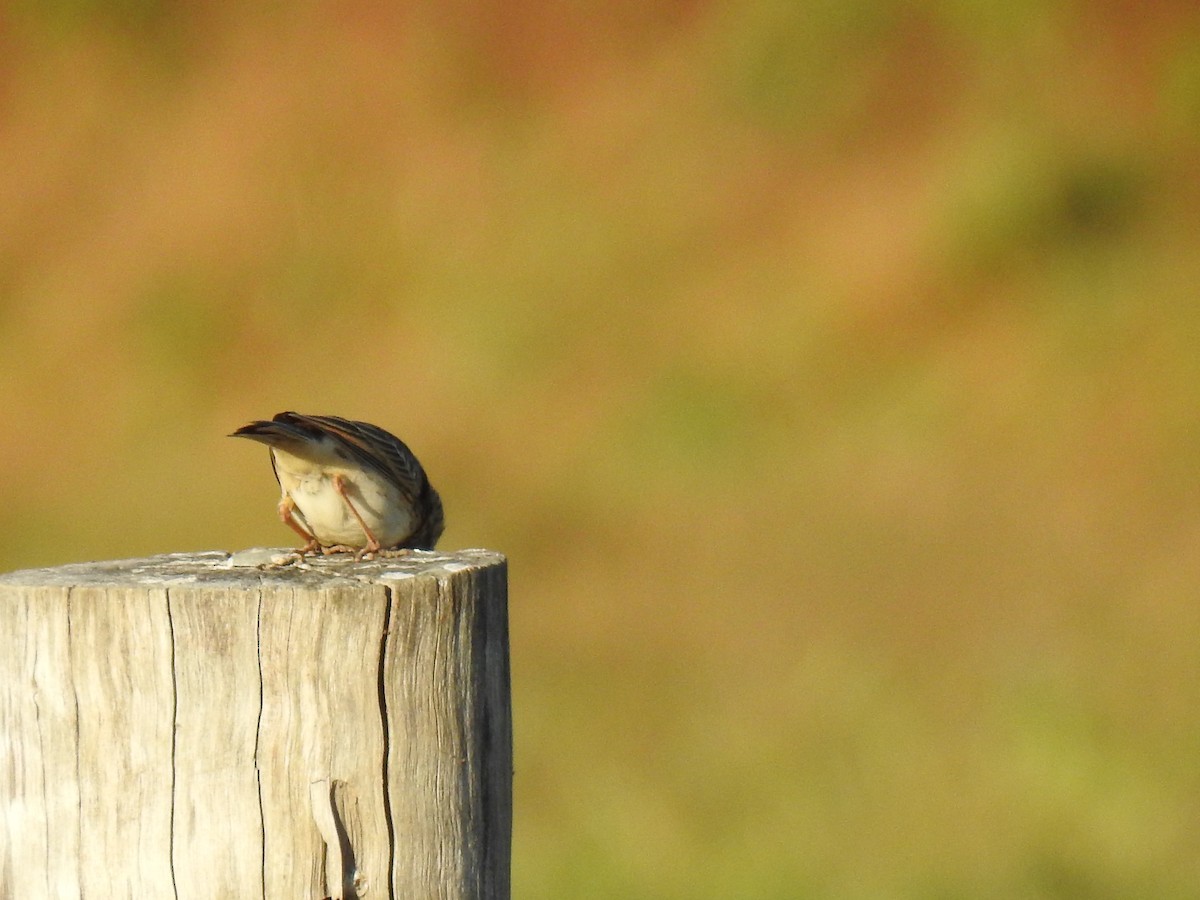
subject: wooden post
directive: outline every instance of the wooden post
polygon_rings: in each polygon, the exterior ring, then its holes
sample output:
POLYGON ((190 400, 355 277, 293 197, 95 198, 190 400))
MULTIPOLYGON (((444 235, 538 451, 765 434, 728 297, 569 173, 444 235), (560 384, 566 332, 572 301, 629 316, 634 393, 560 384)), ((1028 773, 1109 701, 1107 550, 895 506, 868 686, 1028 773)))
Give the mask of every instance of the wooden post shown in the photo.
POLYGON ((283 551, 182 554, 0 574, 0 898, 365 898, 505 898, 509 897, 512 762, 505 559, 490 551, 422 552, 371 562, 332 556, 279 566, 283 551))

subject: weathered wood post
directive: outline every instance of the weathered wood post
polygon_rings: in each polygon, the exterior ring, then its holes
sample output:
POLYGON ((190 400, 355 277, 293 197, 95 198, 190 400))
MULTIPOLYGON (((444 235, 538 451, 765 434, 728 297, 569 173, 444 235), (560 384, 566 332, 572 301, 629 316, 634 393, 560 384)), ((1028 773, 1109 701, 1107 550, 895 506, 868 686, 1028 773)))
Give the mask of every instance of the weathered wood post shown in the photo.
POLYGON ((371 562, 331 556, 280 566, 266 562, 276 551, 182 554, 0 574, 0 899, 45 898, 367 898, 505 898, 509 897, 512 751, 505 558, 495 552, 468 550, 453 553, 419 552, 371 562))

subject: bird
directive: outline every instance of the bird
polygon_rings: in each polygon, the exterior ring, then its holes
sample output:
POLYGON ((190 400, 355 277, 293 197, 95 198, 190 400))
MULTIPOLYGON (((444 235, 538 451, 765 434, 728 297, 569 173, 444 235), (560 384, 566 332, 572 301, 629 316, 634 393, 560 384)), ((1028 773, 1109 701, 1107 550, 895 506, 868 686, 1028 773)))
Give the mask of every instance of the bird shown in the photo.
POLYGON ((277 508, 282 521, 306 541, 298 555, 314 552, 354 552, 358 558, 373 557, 383 552, 410 549, 434 550, 445 526, 441 500, 415 455, 401 440, 378 426, 335 416, 307 415, 285 410, 269 420, 254 421, 229 434, 267 444, 276 478, 283 493, 277 508))

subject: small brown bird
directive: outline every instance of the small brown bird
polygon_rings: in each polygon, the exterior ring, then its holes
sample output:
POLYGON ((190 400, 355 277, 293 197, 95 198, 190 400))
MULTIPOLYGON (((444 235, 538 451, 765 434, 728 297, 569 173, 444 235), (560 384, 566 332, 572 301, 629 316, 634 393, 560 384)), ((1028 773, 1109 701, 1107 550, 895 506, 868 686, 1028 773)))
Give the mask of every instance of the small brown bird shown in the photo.
POLYGON ((276 414, 271 421, 256 421, 236 430, 231 436, 248 438, 269 446, 273 468, 282 491, 279 512, 281 519, 307 542, 299 553, 357 551, 360 555, 401 548, 433 549, 445 528, 442 503, 417 458, 403 442, 385 430, 371 424, 330 416, 304 415, 289 411, 276 414))

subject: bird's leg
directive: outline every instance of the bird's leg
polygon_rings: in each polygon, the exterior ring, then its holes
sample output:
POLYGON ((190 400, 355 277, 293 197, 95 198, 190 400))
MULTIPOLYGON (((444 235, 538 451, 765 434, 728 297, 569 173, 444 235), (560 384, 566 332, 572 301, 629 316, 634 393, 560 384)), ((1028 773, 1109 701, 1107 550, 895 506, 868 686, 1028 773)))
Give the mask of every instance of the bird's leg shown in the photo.
POLYGON ((350 499, 347 492, 343 475, 336 475, 332 480, 333 485, 347 505, 350 511, 362 528, 368 543, 357 554, 360 559, 364 556, 372 556, 380 550, 381 544, 361 516, 350 499))
POLYGON ((278 507, 280 517, 284 524, 291 528, 307 542, 298 552, 302 558, 306 553, 316 551, 319 547, 319 543, 314 535, 305 528, 297 521, 292 512, 296 505, 290 495, 285 494, 278 507))

